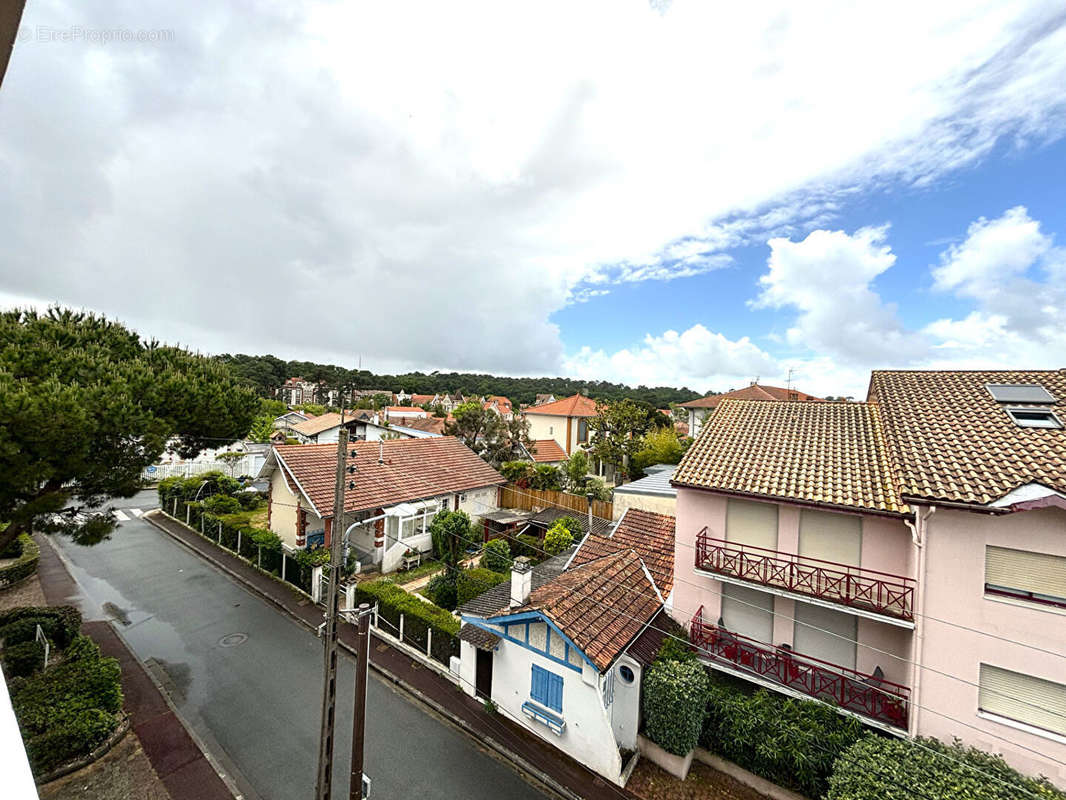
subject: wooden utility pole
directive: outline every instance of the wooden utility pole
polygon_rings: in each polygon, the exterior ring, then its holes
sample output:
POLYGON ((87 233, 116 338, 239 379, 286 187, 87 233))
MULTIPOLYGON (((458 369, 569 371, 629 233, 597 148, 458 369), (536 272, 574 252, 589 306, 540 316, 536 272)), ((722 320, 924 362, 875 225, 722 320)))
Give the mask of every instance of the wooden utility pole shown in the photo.
POLYGON ((327 593, 324 632, 324 677, 319 760, 316 796, 317 800, 330 800, 333 765, 333 752, 335 728, 337 665, 338 660, 339 584, 344 555, 343 541, 345 532, 344 517, 345 488, 348 474, 354 474, 356 466, 347 467, 348 432, 344 425, 344 411, 342 403, 341 422, 338 439, 334 509, 331 525, 330 560, 330 576, 327 593))
POLYGON ((371 612, 370 606, 365 603, 360 605, 358 611, 356 681, 353 714, 353 726, 349 800, 365 800, 369 793, 369 780, 364 790, 364 741, 369 651, 369 628, 371 612))

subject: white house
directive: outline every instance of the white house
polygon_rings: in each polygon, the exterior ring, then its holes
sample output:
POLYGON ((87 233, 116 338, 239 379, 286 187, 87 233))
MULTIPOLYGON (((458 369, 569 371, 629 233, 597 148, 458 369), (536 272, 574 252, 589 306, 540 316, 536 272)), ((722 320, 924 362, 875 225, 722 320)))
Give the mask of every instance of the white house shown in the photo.
POLYGON ((577 394, 564 399, 527 408, 524 415, 529 424, 529 435, 532 440, 554 440, 568 457, 581 446, 589 441, 588 420, 597 416, 596 402, 583 395, 577 394))
MULTIPOLYGON (((340 430, 342 426, 340 413, 331 412, 319 416, 313 417, 289 427, 289 432, 303 444, 337 442, 340 430)), ((351 430, 357 423, 356 417, 346 416, 343 425, 351 430)))
MULTIPOLYGON (((396 570, 408 548, 427 553, 432 547, 428 527, 439 510, 465 510, 473 519, 497 510, 497 486, 505 482, 501 476, 455 437, 425 438, 351 442, 348 466, 356 468, 349 478, 352 486, 345 495, 344 529, 350 529, 348 541, 364 564, 377 564, 384 573, 396 570)), ((335 444, 274 446, 258 476, 268 479, 268 526, 291 548, 305 548, 317 545, 329 546, 332 533, 337 450, 335 444)))
POLYGON ((610 536, 587 535, 573 554, 554 557, 531 570, 525 558, 516 559, 510 582, 494 587, 460 608, 463 621, 459 670, 462 685, 467 694, 491 699, 501 711, 607 779, 622 785, 623 766, 619 748, 635 749, 640 717, 640 684, 644 660, 626 651, 638 642, 651 620, 662 611, 673 582, 673 520, 637 511, 631 520, 620 522, 610 536))

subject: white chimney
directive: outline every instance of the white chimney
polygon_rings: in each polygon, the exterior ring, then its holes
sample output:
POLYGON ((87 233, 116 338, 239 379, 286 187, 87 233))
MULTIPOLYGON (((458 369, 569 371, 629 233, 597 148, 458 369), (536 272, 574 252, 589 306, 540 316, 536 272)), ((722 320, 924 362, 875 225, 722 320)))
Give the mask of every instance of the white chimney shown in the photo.
POLYGON ((530 565, 528 557, 522 556, 515 559, 511 575, 510 605, 512 608, 524 605, 529 601, 531 590, 532 569, 530 565))

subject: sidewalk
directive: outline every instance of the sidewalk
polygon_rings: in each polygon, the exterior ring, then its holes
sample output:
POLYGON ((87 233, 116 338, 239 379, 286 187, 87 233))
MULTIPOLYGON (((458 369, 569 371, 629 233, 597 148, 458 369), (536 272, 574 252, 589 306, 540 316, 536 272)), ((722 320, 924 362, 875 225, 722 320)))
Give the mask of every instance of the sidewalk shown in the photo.
MULTIPOLYGON (((232 800, 233 795, 175 713, 139 661, 107 621, 83 622, 82 632, 96 642, 104 655, 116 658, 121 666, 121 680, 125 708, 131 719, 131 724, 153 768, 174 800, 232 800)), ((45 536, 38 536, 40 555, 38 575, 48 605, 76 604, 79 593, 77 585, 45 536)))
MULTIPOLYGON (((462 692, 453 684, 376 636, 372 641, 370 666, 472 736, 483 746, 491 749, 519 770, 564 797, 591 800, 614 800, 635 798, 633 794, 608 782, 558 750, 501 716, 487 713, 480 702, 462 692)), ((143 518, 191 549, 312 630, 321 624, 323 617, 322 609, 314 605, 304 596, 259 571, 236 556, 212 544, 194 532, 157 511, 147 513, 143 518)), ((354 651, 356 638, 354 626, 343 623, 340 627, 340 640, 350 651, 354 651)))

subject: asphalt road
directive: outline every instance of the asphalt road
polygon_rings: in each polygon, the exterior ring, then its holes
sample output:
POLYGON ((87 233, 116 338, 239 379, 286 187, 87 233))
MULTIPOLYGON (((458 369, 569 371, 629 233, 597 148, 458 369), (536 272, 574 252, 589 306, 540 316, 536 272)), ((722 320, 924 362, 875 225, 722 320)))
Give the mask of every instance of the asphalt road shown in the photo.
MULTIPOLYGON (((308 800, 314 796, 321 696, 322 644, 313 634, 129 511, 156 508, 155 492, 143 492, 134 498, 113 503, 126 516, 108 542, 84 548, 59 537, 52 538, 79 586, 85 619, 113 619, 135 654, 164 680, 179 713, 251 800, 308 800)), ((479 749, 470 739, 401 695, 370 671, 365 772, 372 778, 372 799, 520 800, 544 797, 507 766, 479 749)), ((338 733, 335 754, 334 797, 346 799, 355 661, 346 655, 340 668, 338 733)))

